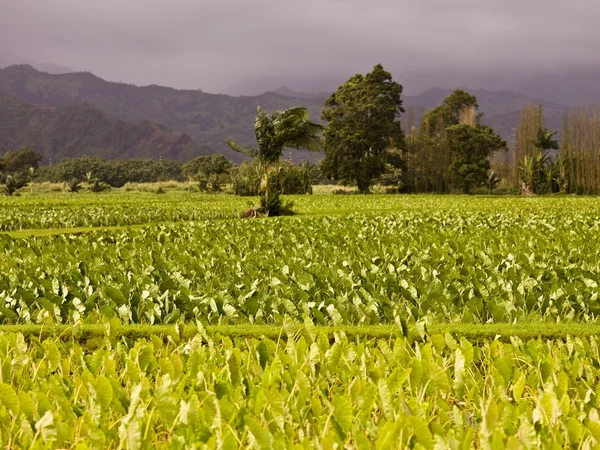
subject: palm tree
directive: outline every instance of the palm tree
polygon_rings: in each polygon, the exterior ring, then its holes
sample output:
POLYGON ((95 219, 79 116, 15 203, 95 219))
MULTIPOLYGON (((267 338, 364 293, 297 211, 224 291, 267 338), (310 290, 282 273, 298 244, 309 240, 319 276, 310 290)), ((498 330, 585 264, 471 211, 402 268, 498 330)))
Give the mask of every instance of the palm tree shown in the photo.
POLYGON ((488 177, 484 184, 485 186, 488 190, 488 194, 492 194, 490 193, 497 187, 500 182, 500 179, 496 172, 492 170, 488 176, 488 177))
POLYGON ((295 107, 282 111, 278 111, 268 114, 259 105, 257 116, 255 120, 255 134, 258 145, 258 149, 241 146, 231 138, 227 138, 228 145, 234 150, 254 158, 258 163, 261 174, 261 211, 269 216, 276 216, 286 212, 286 208, 282 206, 280 197, 282 180, 279 162, 285 148, 304 149, 311 151, 321 151, 321 144, 319 135, 324 127, 308 120, 308 110, 304 107, 295 107))
POLYGON ((540 127, 536 139, 532 141, 533 145, 538 149, 537 155, 524 156, 521 168, 522 179, 533 193, 539 194, 545 191, 552 191, 552 181, 554 174, 553 170, 546 170, 548 165, 552 163, 552 159, 547 150, 559 150, 559 142, 553 138, 556 133, 556 131, 540 127))
POLYGON ((539 128, 537 138, 533 142, 534 146, 539 149, 541 154, 547 150, 559 150, 559 142, 553 138, 556 133, 556 130, 551 130, 544 128, 539 128))
POLYGON ((81 182, 76 178, 72 178, 67 184, 68 191, 72 193, 78 193, 82 188, 81 182))

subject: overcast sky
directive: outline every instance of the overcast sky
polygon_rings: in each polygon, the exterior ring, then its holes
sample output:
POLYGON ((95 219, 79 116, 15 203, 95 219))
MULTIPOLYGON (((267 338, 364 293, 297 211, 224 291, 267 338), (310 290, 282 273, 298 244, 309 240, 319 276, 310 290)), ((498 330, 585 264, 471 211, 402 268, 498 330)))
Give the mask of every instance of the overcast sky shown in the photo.
POLYGON ((157 84, 215 92, 253 94, 285 84, 295 90, 330 90, 356 72, 364 72, 381 62, 405 88, 406 93, 416 93, 433 86, 453 87, 457 85, 473 87, 507 88, 515 77, 560 70, 598 60, 600 1, 593 0, 98 0, 0 0, 0 63, 24 61, 55 64, 92 72, 108 80, 140 84, 157 84))

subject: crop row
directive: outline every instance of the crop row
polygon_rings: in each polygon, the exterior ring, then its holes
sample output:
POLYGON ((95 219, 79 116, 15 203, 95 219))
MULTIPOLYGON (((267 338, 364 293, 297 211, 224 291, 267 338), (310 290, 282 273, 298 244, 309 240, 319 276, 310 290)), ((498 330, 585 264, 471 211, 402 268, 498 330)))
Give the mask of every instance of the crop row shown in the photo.
POLYGON ((176 332, 167 342, 157 339, 130 341, 113 339, 109 331, 96 350, 84 349, 75 341, 25 339, 19 334, 0 334, 1 381, 0 386, 0 439, 5 448, 65 448, 85 441, 87 448, 249 448, 351 448, 368 449, 425 448, 590 448, 600 443, 600 398, 594 388, 600 380, 597 368, 598 338, 571 338, 555 341, 513 339, 510 344, 491 340, 478 345, 446 335, 431 335, 423 342, 412 343, 402 338, 391 340, 362 339, 354 341, 337 332, 333 341, 318 334, 309 323, 288 340, 211 338, 200 330, 194 338, 180 342, 176 332))
POLYGON ((600 310, 599 294, 600 272, 600 216, 584 212, 561 213, 557 210, 521 211, 434 211, 409 210, 393 214, 363 214, 256 220, 203 221, 176 225, 152 225, 141 229, 39 238, 16 239, 0 236, 0 316, 5 323, 98 323, 102 316, 117 317, 125 323, 172 323, 183 320, 200 320, 209 324, 282 323, 285 315, 301 321, 306 315, 316 323, 334 325, 393 323, 399 318, 411 317, 436 322, 484 323, 541 320, 552 322, 594 321, 600 310))
MULTIPOLYGON (((207 195, 175 193, 165 195, 130 193, 103 194, 48 194, 20 197, 0 197, 0 232, 27 229, 69 228, 84 227, 123 226, 162 222, 190 221, 208 219, 237 217, 240 212, 258 203, 256 199, 221 195, 207 195)), ((312 196, 291 196, 295 211, 301 215, 312 214, 333 214, 363 212, 440 211, 484 212, 507 211, 519 211, 525 214, 540 212, 560 214, 584 213, 597 217, 600 213, 600 203, 594 198, 480 198, 443 196, 402 196, 380 195, 367 196, 345 195, 316 195, 312 196)))

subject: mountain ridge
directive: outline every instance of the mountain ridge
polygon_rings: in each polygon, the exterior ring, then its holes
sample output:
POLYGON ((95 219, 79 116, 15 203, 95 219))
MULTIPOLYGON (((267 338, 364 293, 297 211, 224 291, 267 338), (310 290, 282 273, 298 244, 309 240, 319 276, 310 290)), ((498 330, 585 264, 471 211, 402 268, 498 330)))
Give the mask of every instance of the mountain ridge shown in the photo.
POLYGON ((0 153, 27 146, 35 148, 47 160, 57 161, 64 158, 87 155, 104 157, 109 159, 124 158, 161 158, 179 160, 188 160, 196 156, 214 153, 213 149, 195 142, 187 134, 171 130, 161 125, 148 121, 134 123, 110 117, 99 109, 87 103, 76 103, 58 106, 37 105, 26 102, 7 92, 0 91, 0 153))
MULTIPOLYGON (((89 72, 79 72, 54 75, 42 72, 29 65, 16 65, 0 70, 0 89, 10 93, 30 103, 41 105, 59 106, 87 102, 112 117, 131 122, 151 121, 186 134, 193 139, 207 144, 233 161, 240 161, 243 157, 229 148, 226 143, 226 138, 231 136, 243 145, 255 145, 254 120, 258 105, 267 110, 282 109, 300 105, 307 107, 313 120, 319 120, 324 102, 329 94, 325 93, 298 93, 284 86, 274 91, 268 91, 256 96, 231 96, 224 94, 207 93, 201 90, 181 90, 165 86, 151 85, 143 86, 107 81, 89 72)), ((480 109, 485 115, 484 122, 498 127, 497 132, 504 138, 510 141, 513 129, 518 123, 519 111, 525 103, 539 103, 550 109, 562 111, 568 106, 508 90, 494 91, 483 89, 466 89, 477 96, 480 109)), ((434 88, 417 95, 403 95, 405 109, 430 109, 438 105, 453 89, 434 88)), ((320 156, 307 152, 294 152, 294 160, 299 161, 303 159, 315 160, 320 156)))

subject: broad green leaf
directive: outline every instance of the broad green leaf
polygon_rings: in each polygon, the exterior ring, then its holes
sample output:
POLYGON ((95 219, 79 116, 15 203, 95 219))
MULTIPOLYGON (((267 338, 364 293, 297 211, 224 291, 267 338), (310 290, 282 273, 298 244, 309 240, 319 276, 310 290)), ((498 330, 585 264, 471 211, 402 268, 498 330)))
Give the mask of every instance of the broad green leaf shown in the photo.
POLYGON ((377 384, 379 396, 383 411, 384 411, 385 415, 388 420, 392 420, 394 417, 394 409, 391 396, 389 390, 387 383, 384 379, 380 379, 377 384))
POLYGON ((380 427, 378 436, 375 447, 379 450, 386 450, 397 449, 399 445, 398 439, 399 441, 400 434, 402 427, 400 421, 395 422, 389 422, 385 423, 382 427, 380 427))
POLYGON ((422 445, 426 449, 431 450, 434 446, 434 442, 433 437, 425 420, 419 417, 411 417, 410 419, 413 429, 413 433, 416 438, 417 442, 422 445))
POLYGON ((262 426, 256 419, 250 416, 245 416, 245 423, 248 428, 251 437, 253 447, 260 450, 268 450, 273 448, 273 437, 266 427, 262 426))
POLYGON ((108 379, 103 375, 99 375, 96 380, 95 388, 96 390, 97 399, 102 408, 105 410, 109 408, 113 398, 113 390, 112 385, 108 379))
POLYGON ((350 400, 347 396, 339 395, 333 398, 332 402, 334 409, 333 413, 333 417, 339 425, 344 433, 348 433, 351 429, 353 418, 353 414, 352 405, 350 400))
POLYGON ((123 305, 128 302, 127 301, 127 300, 119 288, 112 286, 105 286, 105 292, 108 297, 118 305, 123 305))
POLYGON ((0 401, 2 405, 4 405, 15 415, 19 414, 20 409, 20 405, 19 398, 15 390, 11 385, 4 383, 0 383, 0 401))

